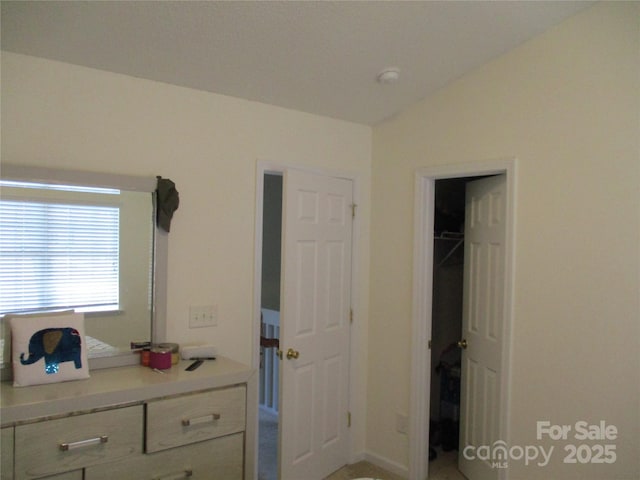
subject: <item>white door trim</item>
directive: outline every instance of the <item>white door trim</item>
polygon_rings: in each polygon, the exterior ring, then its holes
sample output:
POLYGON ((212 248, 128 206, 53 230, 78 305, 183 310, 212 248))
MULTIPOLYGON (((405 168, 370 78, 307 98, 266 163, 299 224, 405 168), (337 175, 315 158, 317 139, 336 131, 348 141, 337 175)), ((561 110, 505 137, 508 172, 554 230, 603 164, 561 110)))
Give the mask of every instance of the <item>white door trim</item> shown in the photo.
MULTIPOLYGON (((280 163, 258 160, 256 170, 256 200, 255 221, 253 301, 252 352, 252 368, 258 370, 260 362, 259 347, 260 343, 260 320, 262 256, 262 233, 264 190, 264 174, 278 174, 283 175, 287 169, 295 169, 311 173, 348 179, 353 182, 353 198, 356 205, 361 203, 361 175, 353 172, 280 163)), ((354 324, 357 323, 361 292, 359 288, 360 257, 361 225, 360 216, 356 214, 353 225, 352 237, 351 284, 352 307, 354 308, 354 324)), ((355 357, 357 350, 354 346, 358 344, 357 336, 361 329, 352 328, 349 343, 350 348, 349 357, 350 362, 348 404, 352 412, 353 399, 357 397, 357 374, 356 367, 358 363, 355 357)), ((255 435, 253 458, 256 466, 253 480, 257 480, 258 450, 259 435, 255 435)), ((247 420, 255 424, 258 433, 258 399, 256 395, 255 408, 256 418, 247 420)), ((349 458, 353 460, 353 433, 349 444, 349 458)), ((352 430, 356 426, 352 424, 352 430)))
MULTIPOLYGON (((414 262, 412 330, 409 441, 409 479, 422 480, 428 477, 428 467, 431 353, 429 347, 432 326, 433 252, 435 188, 435 181, 441 179, 500 174, 506 174, 507 203, 506 208, 506 227, 504 331, 501 385, 501 404, 505 407, 500 410, 499 426, 500 438, 509 444, 511 336, 513 317, 513 299, 515 220, 516 158, 484 162, 419 168, 415 174, 414 219, 414 262)), ((500 473, 500 479, 506 480, 508 472, 504 468, 500 473)))

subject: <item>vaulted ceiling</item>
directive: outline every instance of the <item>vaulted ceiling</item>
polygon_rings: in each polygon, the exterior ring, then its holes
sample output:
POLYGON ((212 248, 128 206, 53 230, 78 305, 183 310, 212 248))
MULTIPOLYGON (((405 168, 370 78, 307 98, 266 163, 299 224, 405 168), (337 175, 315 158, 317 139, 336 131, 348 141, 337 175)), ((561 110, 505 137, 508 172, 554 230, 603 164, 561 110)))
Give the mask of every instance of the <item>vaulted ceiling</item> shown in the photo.
POLYGON ((1 46, 6 50, 265 103, 364 124, 373 125, 393 115, 476 67, 496 57, 569 17, 592 3, 584 1, 189 1, 3 1, 1 5, 1 46), (399 78, 394 84, 376 82, 378 74, 389 67, 399 70, 399 78))

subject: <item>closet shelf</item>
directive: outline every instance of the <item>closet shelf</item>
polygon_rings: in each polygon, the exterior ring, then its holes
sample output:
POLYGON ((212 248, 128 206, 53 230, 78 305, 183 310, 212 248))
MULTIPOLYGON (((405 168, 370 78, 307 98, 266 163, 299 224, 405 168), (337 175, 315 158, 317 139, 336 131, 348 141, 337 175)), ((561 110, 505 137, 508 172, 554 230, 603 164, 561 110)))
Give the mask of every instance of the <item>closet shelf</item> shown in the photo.
POLYGON ((438 264, 436 268, 438 268, 442 266, 464 242, 464 234, 457 232, 449 232, 443 231, 438 235, 433 237, 436 240, 440 240, 455 241, 457 242, 451 249, 447 254, 438 264))
POLYGON ((454 232, 444 231, 439 234, 434 235, 434 239, 437 240, 448 240, 453 241, 460 240, 464 240, 464 233, 458 232, 454 232))

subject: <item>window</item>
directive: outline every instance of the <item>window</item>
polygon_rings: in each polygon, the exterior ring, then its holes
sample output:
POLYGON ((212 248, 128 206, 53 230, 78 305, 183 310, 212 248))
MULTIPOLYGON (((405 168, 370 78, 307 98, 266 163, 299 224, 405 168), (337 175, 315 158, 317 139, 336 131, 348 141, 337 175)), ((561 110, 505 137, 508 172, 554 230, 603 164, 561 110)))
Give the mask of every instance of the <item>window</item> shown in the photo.
POLYGON ((3 181, 0 202, 0 313, 30 312, 47 310, 73 308, 79 311, 107 311, 119 309, 120 208, 117 203, 118 190, 37 185, 3 181))

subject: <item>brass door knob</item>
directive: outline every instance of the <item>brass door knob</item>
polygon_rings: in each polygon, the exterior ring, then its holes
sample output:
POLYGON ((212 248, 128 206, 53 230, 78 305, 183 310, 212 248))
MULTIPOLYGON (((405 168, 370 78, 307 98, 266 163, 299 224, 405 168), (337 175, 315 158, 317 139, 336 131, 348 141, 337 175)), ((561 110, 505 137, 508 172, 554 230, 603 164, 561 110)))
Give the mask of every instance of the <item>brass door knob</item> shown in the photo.
POLYGON ((458 347, 462 349, 466 349, 468 345, 466 339, 463 339, 457 342, 458 347))
POLYGON ((290 348, 287 351, 286 355, 287 359, 295 359, 299 358, 299 352, 290 348))

